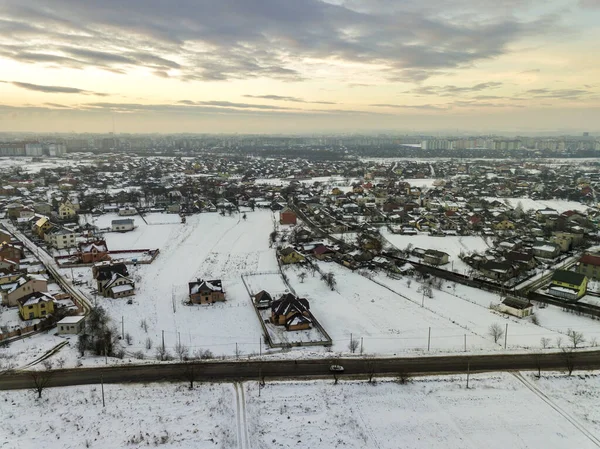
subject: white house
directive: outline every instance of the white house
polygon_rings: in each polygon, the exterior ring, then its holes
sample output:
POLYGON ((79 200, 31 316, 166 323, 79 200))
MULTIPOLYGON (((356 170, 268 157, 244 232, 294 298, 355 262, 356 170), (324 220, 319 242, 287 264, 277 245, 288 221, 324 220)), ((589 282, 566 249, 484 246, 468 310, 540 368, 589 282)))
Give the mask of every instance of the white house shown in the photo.
POLYGON ((516 297, 508 296, 503 300, 501 304, 496 305, 492 308, 502 313, 505 313, 521 318, 529 316, 533 314, 534 308, 531 302, 526 299, 516 297))
POLYGON ((77 233, 72 231, 65 228, 59 229, 51 229, 48 233, 44 234, 44 240, 51 246, 57 249, 62 249, 74 247, 77 245, 77 233))
POLYGON ((112 231, 117 232, 124 232, 133 230, 135 228, 133 219, 115 219, 117 220, 112 220, 111 225, 112 231))
POLYGON ((79 334, 83 330, 85 323, 85 316, 68 316, 57 322, 58 334, 62 335, 69 334, 79 334))
POLYGON ((120 216, 132 216, 137 214, 138 213, 136 209, 132 207, 127 207, 119 209, 118 214, 120 216))

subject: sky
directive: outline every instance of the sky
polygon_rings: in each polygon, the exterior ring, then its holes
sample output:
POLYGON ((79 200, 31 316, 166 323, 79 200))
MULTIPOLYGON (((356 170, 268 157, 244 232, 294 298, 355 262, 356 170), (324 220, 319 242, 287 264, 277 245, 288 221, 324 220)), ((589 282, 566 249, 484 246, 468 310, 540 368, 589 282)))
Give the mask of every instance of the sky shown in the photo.
POLYGON ((600 131, 600 0, 125 0, 0 0, 0 131, 66 132, 259 133, 364 132, 518 132, 523 133, 600 131))

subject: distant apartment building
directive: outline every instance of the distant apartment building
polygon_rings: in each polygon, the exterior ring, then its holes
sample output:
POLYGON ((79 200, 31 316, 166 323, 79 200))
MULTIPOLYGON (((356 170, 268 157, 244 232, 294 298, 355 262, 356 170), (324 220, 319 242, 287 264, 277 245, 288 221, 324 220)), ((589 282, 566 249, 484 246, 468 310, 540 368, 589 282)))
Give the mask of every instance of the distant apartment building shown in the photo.
POLYGON ((424 150, 446 150, 453 149, 453 141, 446 139, 429 139, 421 141, 421 148, 424 150))
POLYGON ((25 144, 21 142, 12 142, 6 143, 0 142, 0 156, 25 156, 26 154, 25 148, 25 144))

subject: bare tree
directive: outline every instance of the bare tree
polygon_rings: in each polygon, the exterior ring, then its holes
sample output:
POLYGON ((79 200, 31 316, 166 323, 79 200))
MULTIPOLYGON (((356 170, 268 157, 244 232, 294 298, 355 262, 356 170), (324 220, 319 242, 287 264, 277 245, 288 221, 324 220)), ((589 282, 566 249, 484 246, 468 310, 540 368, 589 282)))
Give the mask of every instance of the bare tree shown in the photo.
POLYGON ((540 324, 539 318, 537 314, 533 314, 531 317, 531 323, 539 326, 540 324))
POLYGON ((38 394, 38 398, 42 398, 42 393, 49 385, 51 381, 53 376, 53 372, 49 369, 46 368, 45 370, 35 371, 31 371, 30 375, 33 383, 32 389, 38 394))
POLYGON ((562 336, 558 336, 556 339, 556 344, 558 348, 561 348, 562 346, 562 336))
POLYGON ((147 337, 145 342, 145 346, 147 350, 150 350, 152 347, 153 343, 151 338, 149 337, 147 337))
POLYGON ((542 354, 542 353, 537 352, 533 354, 535 365, 538 371, 537 378, 538 376, 538 380, 541 376, 542 354))
POLYGON ((577 347, 585 342, 585 339, 583 333, 575 331, 571 329, 568 329, 567 334, 568 337, 572 345, 573 349, 576 349, 577 347))
POLYGON ((182 361, 188 358, 189 351, 188 347, 183 344, 178 342, 175 346, 175 351, 181 361, 182 361))
POLYGON ((501 325, 497 323, 494 323, 489 326, 488 333, 494 340, 494 343, 498 343, 498 342, 504 335, 504 330, 501 325))
POLYGON ((376 370, 376 366, 374 361, 370 361, 367 365, 368 373, 368 382, 372 384, 374 384, 374 377, 376 370))
POLYGON ((348 349, 349 349, 351 353, 355 353, 358 348, 360 343, 358 339, 351 338, 351 339, 348 345, 348 349))
POLYGON ((298 278, 299 278, 301 283, 305 283, 304 282, 307 275, 307 273, 303 271, 304 272, 299 273, 298 278))
POLYGON ((57 365, 60 369, 64 368, 65 363, 65 359, 62 357, 60 357, 56 359, 57 365))
POLYGON ((422 284, 422 292, 425 297, 430 298, 434 298, 432 286, 424 284, 423 286, 422 284))
POLYGON ((574 353, 572 348, 563 348, 562 351, 563 360, 569 376, 571 375, 574 369, 575 365, 575 353, 574 353))
POLYGON ((337 283, 335 278, 335 274, 332 272, 328 272, 322 276, 322 279, 331 290, 333 291, 336 289, 337 283))
POLYGON ((196 379, 198 374, 195 363, 187 363, 185 366, 183 374, 185 380, 186 380, 190 383, 189 389, 193 389, 194 387, 194 383, 196 379))
POLYGON ((412 283, 412 278, 411 280, 410 278, 406 280, 406 284, 408 288, 410 288, 412 283))
POLYGON ((543 349, 546 349, 549 345, 551 341, 551 339, 547 337, 542 337, 540 340, 541 345, 543 349))
POLYGON ((131 334, 127 333, 125 335, 125 340, 128 345, 131 345, 133 340, 131 334))

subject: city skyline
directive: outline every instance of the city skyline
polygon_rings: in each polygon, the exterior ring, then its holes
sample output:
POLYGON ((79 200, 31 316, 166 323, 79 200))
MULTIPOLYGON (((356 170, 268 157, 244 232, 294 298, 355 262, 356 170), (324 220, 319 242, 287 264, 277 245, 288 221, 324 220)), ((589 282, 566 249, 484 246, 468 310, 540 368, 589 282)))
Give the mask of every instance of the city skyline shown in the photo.
POLYGON ((122 132, 273 133, 411 131, 435 132, 454 129, 484 132, 596 131, 600 116, 599 79, 600 69, 593 57, 600 48, 600 0, 569 1, 457 0, 452 2, 430 1, 347 0, 286 2, 229 0, 220 2, 181 1, 168 5, 158 1, 80 2, 69 0, 31 0, 26 6, 13 0, 4 0, 0 7, 0 131, 79 132, 122 132))

